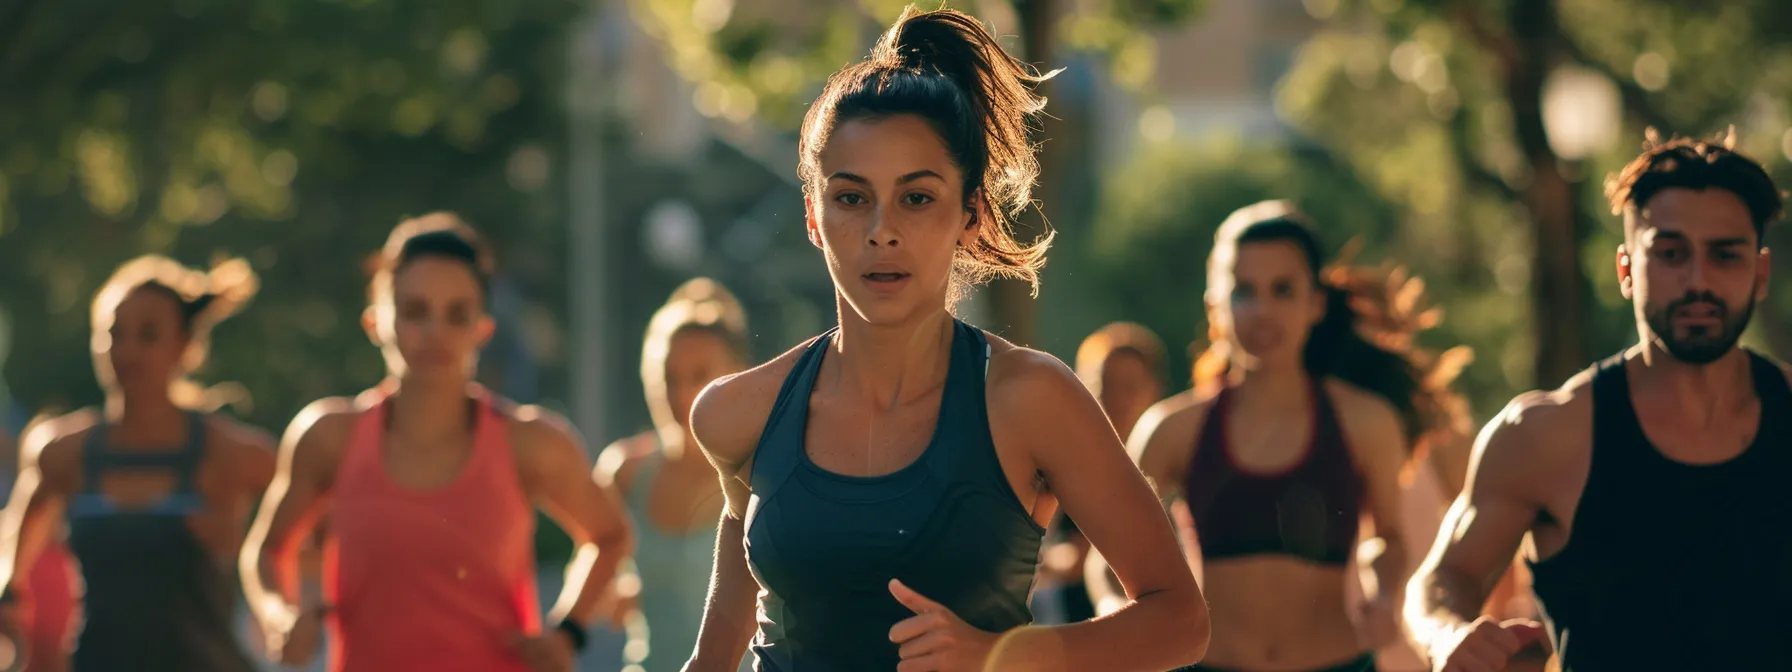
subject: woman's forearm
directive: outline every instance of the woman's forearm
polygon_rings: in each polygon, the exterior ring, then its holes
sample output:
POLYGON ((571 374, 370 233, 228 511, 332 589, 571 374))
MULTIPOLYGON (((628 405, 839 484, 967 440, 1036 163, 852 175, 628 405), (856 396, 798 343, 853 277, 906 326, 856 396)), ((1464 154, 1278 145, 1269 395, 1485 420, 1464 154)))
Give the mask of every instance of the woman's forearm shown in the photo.
POLYGON ((714 563, 708 599, 696 647, 685 667, 685 672, 732 672, 736 670, 756 627, 753 617, 758 585, 747 569, 744 545, 744 521, 724 512, 718 532, 714 563))
POLYGON ((1105 672, 1157 672, 1192 664, 1204 657, 1210 638, 1208 611, 1198 591, 1165 590, 1143 594, 1110 615, 1078 623, 1056 626, 1026 626, 1005 633, 990 656, 995 670, 1044 670, 1068 672, 1099 669, 1105 672))
POLYGON ((626 528, 606 535, 595 542, 582 545, 567 566, 565 585, 549 616, 550 623, 564 619, 581 624, 588 624, 595 619, 597 610, 602 606, 609 589, 623 560, 632 554, 632 539, 626 528))

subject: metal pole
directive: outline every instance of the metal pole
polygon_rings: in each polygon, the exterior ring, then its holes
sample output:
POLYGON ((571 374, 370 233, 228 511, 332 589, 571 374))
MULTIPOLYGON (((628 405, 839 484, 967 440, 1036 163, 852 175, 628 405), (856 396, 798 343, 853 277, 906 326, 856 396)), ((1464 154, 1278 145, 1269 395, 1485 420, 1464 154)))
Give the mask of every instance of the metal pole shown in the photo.
POLYGON ((605 317, 608 311, 607 242, 605 219, 603 120, 608 81, 607 52, 614 53, 605 43, 606 2, 593 2, 568 48, 569 163, 568 186, 570 200, 567 271, 569 306, 571 314, 571 419, 593 446, 601 445, 610 434, 605 413, 608 343, 605 317))

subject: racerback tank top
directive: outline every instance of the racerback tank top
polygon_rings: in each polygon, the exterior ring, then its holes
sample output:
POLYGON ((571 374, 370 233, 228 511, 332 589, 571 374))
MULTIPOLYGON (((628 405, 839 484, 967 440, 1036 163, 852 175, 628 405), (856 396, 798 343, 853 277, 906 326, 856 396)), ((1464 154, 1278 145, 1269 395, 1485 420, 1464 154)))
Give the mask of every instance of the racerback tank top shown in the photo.
POLYGON ((390 403, 383 399, 357 419, 336 478, 331 517, 334 536, 326 550, 325 587, 331 605, 331 671, 336 672, 385 672, 397 670, 429 670, 433 672, 528 672, 509 642, 514 635, 540 633, 533 548, 534 510, 521 488, 508 435, 508 420, 493 409, 491 401, 482 391, 476 398, 473 448, 460 472, 448 485, 422 491, 397 484, 388 475, 383 453, 390 403))
POLYGON ((1288 555, 1326 565, 1346 565, 1354 555, 1365 488, 1330 400, 1319 383, 1309 378, 1309 396, 1312 405, 1310 443, 1303 458, 1278 473, 1261 473, 1240 466, 1232 455, 1228 429, 1232 390, 1222 390, 1214 400, 1200 434, 1184 488, 1204 562, 1261 554, 1288 555))
POLYGON ((1028 601, 1044 531, 1022 505, 1002 470, 989 430, 984 382, 990 348, 981 330, 956 320, 949 366, 934 436, 919 458, 903 469, 878 477, 853 477, 824 470, 809 460, 804 445, 810 396, 833 332, 813 340, 783 384, 754 455, 745 541, 749 566, 760 585, 759 632, 752 646, 759 672, 815 672, 895 669, 899 662, 898 647, 887 638, 890 627, 913 615, 890 595, 887 582, 894 578, 947 607, 972 626, 997 633, 1031 622, 1028 601))
POLYGON ((1786 489, 1792 466, 1792 393, 1778 364, 1749 351, 1753 384, 1760 401, 1760 425, 1752 445, 1726 463, 1695 465, 1671 460, 1656 449, 1644 434, 1631 399, 1624 357, 1620 354, 1597 365, 1592 383, 1593 409, 1591 463, 1566 546, 1549 558, 1532 564, 1533 586, 1565 672, 1598 672, 1610 670, 1792 670, 1792 522, 1792 500, 1786 489))
POLYGON ((69 505, 69 547, 78 561, 85 586, 85 618, 71 662, 75 672, 116 672, 122 670, 150 672, 249 672, 255 669, 233 631, 238 588, 232 561, 214 556, 192 533, 187 518, 206 507, 194 484, 205 453, 205 416, 190 412, 186 443, 175 450, 119 450, 109 446, 107 425, 97 423, 84 438, 82 459, 83 489, 69 505), (122 508, 102 491, 102 482, 108 474, 154 472, 173 474, 176 484, 169 494, 147 507, 122 508))

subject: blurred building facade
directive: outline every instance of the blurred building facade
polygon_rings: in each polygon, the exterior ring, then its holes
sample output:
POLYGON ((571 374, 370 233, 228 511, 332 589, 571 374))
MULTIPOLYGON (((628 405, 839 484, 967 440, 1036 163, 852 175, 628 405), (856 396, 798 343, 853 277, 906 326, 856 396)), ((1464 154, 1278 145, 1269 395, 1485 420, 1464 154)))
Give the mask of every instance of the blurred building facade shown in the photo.
POLYGON ((1320 27, 1306 5, 1323 4, 1328 0, 1210 0, 1200 16, 1187 27, 1158 34, 1153 90, 1139 94, 1126 93, 1110 81, 1104 82, 1099 129, 1102 165, 1108 168, 1128 161, 1142 140, 1161 141, 1174 137, 1201 137, 1218 132, 1256 137, 1288 135, 1289 130, 1275 112, 1276 82, 1291 68, 1301 44, 1320 27))

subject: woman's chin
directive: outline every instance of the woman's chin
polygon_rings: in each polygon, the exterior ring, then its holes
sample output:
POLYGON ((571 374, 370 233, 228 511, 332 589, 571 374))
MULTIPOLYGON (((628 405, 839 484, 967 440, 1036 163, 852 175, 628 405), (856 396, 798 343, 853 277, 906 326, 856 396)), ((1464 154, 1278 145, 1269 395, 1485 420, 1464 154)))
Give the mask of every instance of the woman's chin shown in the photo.
POLYGON ((916 317, 924 312, 917 306, 915 301, 906 297, 850 297, 846 298, 850 309, 860 321, 871 326, 884 327, 899 326, 913 321, 916 317))

